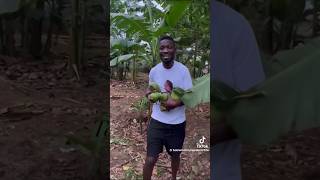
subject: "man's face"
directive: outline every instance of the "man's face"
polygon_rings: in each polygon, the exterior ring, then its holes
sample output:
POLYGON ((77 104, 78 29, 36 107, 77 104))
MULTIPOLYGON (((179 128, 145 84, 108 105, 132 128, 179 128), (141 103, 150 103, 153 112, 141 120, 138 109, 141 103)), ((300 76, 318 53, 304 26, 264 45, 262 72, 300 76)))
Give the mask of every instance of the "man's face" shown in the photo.
POLYGON ((166 64, 172 62, 174 60, 175 56, 176 49, 175 48, 174 42, 171 42, 173 41, 166 39, 164 39, 160 41, 160 58, 162 62, 166 64))

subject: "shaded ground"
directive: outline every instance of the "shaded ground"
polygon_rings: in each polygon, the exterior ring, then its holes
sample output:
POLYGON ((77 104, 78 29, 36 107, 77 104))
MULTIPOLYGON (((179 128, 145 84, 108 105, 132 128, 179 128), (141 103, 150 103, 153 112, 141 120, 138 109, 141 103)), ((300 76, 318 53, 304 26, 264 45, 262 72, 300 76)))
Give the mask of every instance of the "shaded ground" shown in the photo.
MULTIPOLYGON (((134 84, 125 81, 121 82, 112 80, 110 84, 110 102, 111 108, 110 141, 111 145, 110 154, 110 167, 111 179, 142 179, 142 169, 146 154, 146 123, 143 123, 143 134, 140 134, 139 114, 133 110, 131 105, 144 95, 145 90, 147 87, 147 76, 144 74, 140 74, 138 83, 134 84)), ((209 147, 209 105, 202 105, 201 107, 187 110, 187 122, 186 137, 184 145, 184 149, 197 149, 196 144, 202 136, 207 137, 206 142, 209 147)), ((182 158, 178 176, 182 179, 202 180, 209 179, 209 161, 210 157, 209 152, 183 152, 181 156, 182 158)), ((165 150, 160 156, 160 157, 154 170, 153 179, 161 179, 166 180, 171 178, 171 172, 170 159, 165 150)))
POLYGON ((296 134, 289 135, 278 142, 269 146, 262 147, 250 146, 244 146, 243 151, 243 172, 244 180, 316 180, 320 180, 320 129, 316 128, 296 134))
MULTIPOLYGON (((0 179, 11 180, 57 180, 86 179, 90 157, 84 155, 77 146, 66 145, 66 140, 65 135, 69 134, 73 134, 84 139, 89 137, 92 133, 92 129, 103 116, 105 109, 105 91, 107 87, 105 81, 104 75, 98 72, 103 68, 105 60, 103 57, 92 59, 88 62, 88 69, 79 83, 73 75, 68 73, 66 63, 66 51, 61 44, 57 47, 62 51, 56 50, 49 59, 36 61, 26 58, 28 57, 18 58, 0 56, 0 151, 0 179)), ((103 54, 105 48, 100 50, 100 54, 103 54)), ((63 44, 67 44, 64 40, 63 44)))

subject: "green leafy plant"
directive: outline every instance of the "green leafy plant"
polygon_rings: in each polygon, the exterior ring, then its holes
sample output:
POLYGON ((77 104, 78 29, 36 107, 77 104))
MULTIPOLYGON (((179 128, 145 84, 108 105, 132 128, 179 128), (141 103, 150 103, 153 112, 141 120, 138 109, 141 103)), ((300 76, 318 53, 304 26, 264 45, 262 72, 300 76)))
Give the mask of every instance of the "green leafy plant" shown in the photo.
POLYGON ((95 179, 102 179, 105 174, 106 168, 107 168, 105 164, 106 160, 106 152, 107 146, 106 148, 107 140, 107 135, 109 127, 109 122, 107 115, 105 115, 102 120, 98 123, 92 134, 91 139, 84 139, 77 137, 74 135, 66 135, 67 141, 66 143, 72 145, 76 145, 80 147, 83 153, 91 157, 92 159, 90 163, 89 162, 90 168, 90 177, 88 178, 95 179))
MULTIPOLYGON (((253 88, 258 92, 263 92, 263 97, 259 98, 241 98, 232 104, 232 108, 227 114, 227 120, 232 126, 238 134, 239 138, 245 143, 254 144, 267 144, 286 134, 291 131, 300 131, 306 129, 320 126, 320 110, 318 105, 320 100, 320 87, 318 82, 320 62, 320 51, 318 50, 320 46, 320 39, 315 39, 303 48, 296 49, 280 52, 274 56, 272 62, 267 69, 271 68, 273 72, 266 81, 259 85, 253 88)), ((212 102, 214 106, 216 102, 212 102)))
MULTIPOLYGON (((138 120, 140 124, 140 131, 141 135, 143 133, 142 130, 143 126, 142 123, 144 119, 144 113, 149 110, 149 107, 150 105, 147 98, 146 97, 142 97, 140 100, 133 104, 133 108, 137 113, 138 111, 139 117, 138 115, 138 120)), ((148 113, 150 113, 149 111, 148 113)))

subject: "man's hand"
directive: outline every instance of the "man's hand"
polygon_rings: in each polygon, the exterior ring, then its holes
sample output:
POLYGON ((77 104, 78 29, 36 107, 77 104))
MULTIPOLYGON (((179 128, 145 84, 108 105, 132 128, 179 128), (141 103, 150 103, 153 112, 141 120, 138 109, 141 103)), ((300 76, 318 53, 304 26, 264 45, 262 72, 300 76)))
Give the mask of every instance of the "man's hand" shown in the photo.
POLYGON ((182 106, 183 105, 182 101, 176 101, 169 97, 168 99, 164 104, 164 105, 168 111, 169 111, 179 106, 182 106))
POLYGON ((210 133, 211 135, 210 142, 212 146, 213 146, 219 143, 230 140, 237 138, 237 134, 236 133, 231 126, 227 124, 226 119, 220 119, 217 123, 214 119, 214 121, 211 133, 210 133))
POLYGON ((148 88, 145 94, 146 97, 148 98, 148 96, 153 92, 149 89, 151 88, 148 88))

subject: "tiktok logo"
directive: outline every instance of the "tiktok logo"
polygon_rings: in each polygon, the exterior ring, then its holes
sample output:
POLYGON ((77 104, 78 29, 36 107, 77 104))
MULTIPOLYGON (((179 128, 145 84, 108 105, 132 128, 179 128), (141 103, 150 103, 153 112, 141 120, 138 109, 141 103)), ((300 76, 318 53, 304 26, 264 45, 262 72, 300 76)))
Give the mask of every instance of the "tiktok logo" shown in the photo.
POLYGON ((199 143, 196 143, 197 146, 197 148, 208 148, 208 145, 204 144, 206 138, 203 135, 202 138, 199 139, 199 143), (200 143, 200 144, 199 144, 200 143))
POLYGON ((200 144, 203 144, 205 139, 206 139, 203 135, 202 137, 199 141, 200 144))

